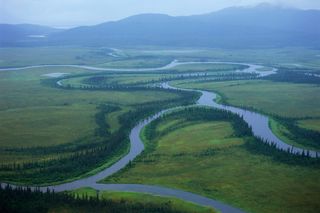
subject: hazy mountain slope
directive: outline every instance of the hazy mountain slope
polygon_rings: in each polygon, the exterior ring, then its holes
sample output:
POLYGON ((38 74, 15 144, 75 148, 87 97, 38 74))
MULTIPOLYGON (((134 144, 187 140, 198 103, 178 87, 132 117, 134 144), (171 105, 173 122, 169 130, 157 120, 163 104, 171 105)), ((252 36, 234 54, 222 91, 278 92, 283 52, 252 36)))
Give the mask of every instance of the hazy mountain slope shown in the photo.
POLYGON ((9 24, 0 24, 0 42, 1 46, 5 46, 12 45, 20 43, 24 43, 29 42, 41 40, 50 34, 53 33, 61 31, 57 29, 49 27, 36 25, 26 24, 11 25, 9 24))
POLYGON ((302 10, 278 7, 272 6, 267 4, 263 4, 256 7, 249 8, 237 7, 229 8, 213 13, 201 15, 178 17, 174 17, 158 14, 145 14, 133 16, 116 22, 108 22, 94 26, 82 27, 78 27, 49 35, 48 40, 49 44, 54 45, 76 44, 79 45, 109 45, 113 46, 136 45, 190 46, 224 47, 231 48, 297 46, 320 47, 320 11, 316 10, 302 10))
POLYGON ((82 27, 71 29, 53 36, 51 41, 58 43, 75 43, 117 45, 146 45, 191 46, 243 47, 269 46, 319 46, 320 30, 318 24, 320 21, 320 11, 312 10, 307 10, 287 9, 263 4, 253 8, 229 8, 213 13, 202 15, 182 17, 171 17, 166 15, 152 14, 148 14, 133 16, 117 22, 111 22, 89 27, 82 27))

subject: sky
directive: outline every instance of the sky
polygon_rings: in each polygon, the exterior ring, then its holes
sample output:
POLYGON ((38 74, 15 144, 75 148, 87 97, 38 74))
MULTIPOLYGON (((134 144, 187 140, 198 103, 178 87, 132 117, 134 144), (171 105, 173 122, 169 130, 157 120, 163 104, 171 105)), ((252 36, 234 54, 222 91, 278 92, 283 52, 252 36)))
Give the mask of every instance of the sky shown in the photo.
POLYGON ((118 20, 133 15, 144 13, 157 13, 166 14, 174 16, 201 14, 212 12, 228 7, 235 6, 253 6, 263 2, 267 2, 288 7, 292 7, 304 9, 320 9, 320 0, 0 0, 0 23, 18 24, 23 23, 36 24, 62 28, 66 28, 78 26, 98 24, 104 22, 118 20))

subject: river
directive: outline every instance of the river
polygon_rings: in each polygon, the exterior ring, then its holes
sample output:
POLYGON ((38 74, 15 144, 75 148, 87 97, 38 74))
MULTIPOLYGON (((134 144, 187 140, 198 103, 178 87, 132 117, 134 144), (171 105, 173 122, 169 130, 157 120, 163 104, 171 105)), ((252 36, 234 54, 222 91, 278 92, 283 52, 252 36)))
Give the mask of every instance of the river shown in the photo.
MULTIPOLYGON (((168 109, 159 112, 137 124, 130 132, 130 152, 111 166, 92 176, 84 178, 72 182, 39 188, 44 191, 48 189, 58 192, 77 189, 83 187, 91 187, 97 190, 123 191, 147 193, 157 195, 174 197, 195 203, 201 205, 210 206, 221 212, 236 213, 244 212, 241 210, 216 200, 192 193, 176 189, 158 186, 138 184, 108 184, 96 183, 99 181, 117 172, 126 166, 131 161, 135 159, 144 149, 144 145, 140 138, 140 134, 143 128, 151 122, 172 109, 168 109)), ((255 112, 234 107, 218 104, 215 100, 217 95, 212 92, 197 90, 176 88, 171 86, 167 82, 160 84, 164 88, 178 90, 194 91, 202 93, 197 103, 198 106, 207 106, 225 110, 235 113, 242 117, 249 125, 252 129, 254 135, 265 140, 268 143, 275 143, 278 149, 286 150, 290 149, 292 153, 302 153, 303 150, 285 143, 276 137, 269 128, 268 121, 268 117, 255 112)), ((92 70, 109 71, 150 71, 170 69, 176 66, 190 64, 199 64, 203 63, 208 64, 217 64, 221 63, 230 64, 240 64, 249 66, 240 72, 258 73, 260 77, 272 74, 276 72, 275 68, 266 72, 257 71, 264 66, 243 63, 223 62, 179 62, 175 60, 166 66, 158 68, 132 69, 121 69, 101 68, 88 66, 74 65, 42 65, 23 67, 18 68, 0 69, 0 71, 19 70, 42 67, 58 67, 77 67, 92 70)), ((308 150, 311 157, 316 157, 317 153, 312 150, 308 150)), ((56 83, 61 86, 61 82, 56 83)), ((7 183, 3 183, 0 185, 4 185, 7 183)))

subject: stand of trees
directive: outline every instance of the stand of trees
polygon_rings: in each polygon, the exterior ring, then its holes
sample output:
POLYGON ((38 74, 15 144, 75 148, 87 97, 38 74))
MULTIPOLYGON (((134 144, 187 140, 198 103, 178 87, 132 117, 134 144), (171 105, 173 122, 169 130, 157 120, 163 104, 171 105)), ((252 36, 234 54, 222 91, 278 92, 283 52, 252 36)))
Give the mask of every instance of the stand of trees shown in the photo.
MULTIPOLYGON (((114 77, 115 74, 118 78, 122 74, 129 74, 127 73, 113 73, 111 72, 99 75, 93 74, 89 74, 71 75, 58 78, 44 79, 40 82, 45 85, 53 87, 57 87, 65 89, 77 89, 92 90, 131 91, 156 90, 161 90, 161 88, 147 86, 152 85, 158 83, 177 80, 186 80, 190 79, 197 80, 197 82, 218 81, 233 80, 256 79, 259 75, 256 73, 237 73, 233 72, 229 73, 218 73, 200 72, 196 73, 186 72, 177 72, 173 70, 171 71, 153 72, 151 73, 155 75, 155 79, 151 80, 135 82, 136 83, 127 83, 123 84, 116 82, 108 83, 106 80, 114 77), (69 84, 63 85, 58 85, 56 82, 61 80, 74 78, 79 77, 85 77, 89 77, 83 79, 80 85, 73 85, 69 84), (168 74, 168 77, 163 77, 156 79, 158 74, 168 74)), ((140 72, 136 75, 141 75, 146 72, 140 72)), ((150 71, 145 73, 150 75, 150 71)))
MULTIPOLYGON (((110 76, 94 76, 83 80, 82 83, 88 86, 80 86, 80 88, 89 88, 102 89, 100 88, 109 89, 116 89, 114 88, 123 89, 133 88, 136 89, 142 89, 147 87, 144 85, 147 85, 169 81, 180 80, 197 79, 197 82, 217 81, 230 80, 254 79, 256 79, 259 75, 255 73, 226 73, 208 74, 208 72, 204 72, 200 73, 194 73, 184 74, 178 73, 175 75, 171 73, 172 75, 165 77, 160 77, 162 78, 146 81, 141 81, 133 83, 121 84, 117 82, 110 83, 106 83, 106 79, 110 78, 110 76)), ((72 85, 63 86, 67 88, 72 88, 72 85)))
POLYGON ((286 134, 286 137, 295 141, 295 142, 313 147, 316 149, 320 149, 320 132, 313 130, 303 128, 299 127, 296 120, 294 119, 286 118, 276 117, 275 120, 285 127, 290 133, 291 134, 286 134))
POLYGON ((135 213, 159 213, 163 212, 170 213, 182 213, 182 211, 174 208, 170 202, 166 202, 157 204, 153 203, 135 203, 124 200, 117 201, 109 199, 101 199, 98 195, 94 197, 85 195, 81 196, 75 195, 68 193, 55 193, 51 191, 42 192, 38 190, 32 190, 29 188, 12 188, 8 186, 4 187, 0 187, 0 212, 7 213, 33 213, 62 212, 89 212, 96 213, 100 212, 111 213, 124 213, 128 212, 135 213))
POLYGON ((203 83, 208 82, 227 81, 244 80, 249 80, 258 79, 258 74, 254 73, 229 73, 231 74, 226 74, 218 76, 207 76, 204 78, 193 81, 196 82, 203 83))
POLYGON ((278 162, 285 163, 291 165, 307 166, 309 167, 320 168, 320 156, 316 157, 318 158, 310 158, 308 152, 304 152, 301 154, 294 154, 289 150, 279 150, 274 143, 268 143, 254 137, 250 137, 243 146, 249 151, 253 154, 259 154, 271 157, 271 159, 278 162))
POLYGON ((319 72, 315 73, 311 70, 305 69, 296 69, 280 68, 277 72, 276 74, 271 75, 264 77, 264 79, 269 80, 271 80, 277 82, 285 82, 298 83, 315 84, 319 85, 320 83, 320 74, 319 72), (318 76, 313 75, 315 74, 318 74, 318 76))
POLYGON ((110 136, 110 134, 111 134, 109 130, 110 126, 109 125, 106 121, 106 118, 108 114, 119 110, 122 109, 118 106, 106 105, 101 105, 97 107, 100 111, 95 115, 95 119, 96 123, 98 126, 98 128, 96 128, 95 133, 97 136, 106 137, 110 136))

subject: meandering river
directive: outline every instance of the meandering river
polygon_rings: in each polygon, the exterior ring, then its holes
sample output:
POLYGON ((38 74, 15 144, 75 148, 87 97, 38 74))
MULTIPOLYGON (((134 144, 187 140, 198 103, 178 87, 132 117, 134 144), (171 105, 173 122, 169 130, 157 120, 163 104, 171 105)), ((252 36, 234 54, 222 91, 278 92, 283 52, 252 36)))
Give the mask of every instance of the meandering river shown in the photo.
MULTIPOLYGON (((141 141, 140 134, 143 128, 151 122, 172 109, 168 109, 159 112, 137 124, 130 132, 130 152, 111 166, 92 176, 80 179, 72 182, 46 187, 40 187, 40 190, 44 191, 48 188, 57 192, 77 189, 83 187, 91 187, 97 190, 104 190, 123 191, 149 193, 155 195, 175 197, 201 205, 210 206, 222 212, 235 213, 239 213, 243 211, 213 199, 208 198, 203 196, 181 190, 158 186, 137 184, 108 184, 96 183, 99 181, 117 172, 126 166, 131 161, 135 159, 144 149, 143 141, 141 141)), ((285 143, 275 136, 270 129, 268 123, 268 117, 255 112, 234 107, 219 104, 215 102, 216 94, 212 92, 197 90, 176 88, 171 86, 165 81, 161 86, 168 89, 192 91, 200 92, 201 96, 197 102, 197 105, 202 106, 207 106, 225 110, 235 113, 242 117, 249 125, 252 129, 254 135, 264 140, 269 143, 275 143, 277 148, 283 150, 291 150, 292 153, 303 153, 302 149, 285 143)), ((40 65, 16 68, 0 69, 0 71, 20 70, 33 68, 48 67, 76 67, 90 70, 107 71, 152 71, 169 69, 180 65, 193 64, 222 64, 240 64, 249 66, 240 72, 258 73, 260 77, 275 73, 277 69, 273 68, 269 71, 263 73, 258 70, 264 66, 243 63, 223 62, 179 62, 175 60, 171 63, 163 67, 158 68, 130 69, 122 69, 104 68, 76 65, 40 65)), ((303 150, 308 151, 311 157, 315 157, 320 154, 312 150, 303 150)), ((61 85, 61 82, 56 82, 60 85, 61 85)), ((5 183, 1 183, 1 185, 6 185, 5 183)))

